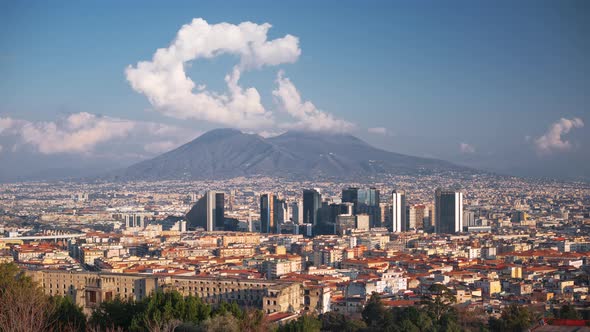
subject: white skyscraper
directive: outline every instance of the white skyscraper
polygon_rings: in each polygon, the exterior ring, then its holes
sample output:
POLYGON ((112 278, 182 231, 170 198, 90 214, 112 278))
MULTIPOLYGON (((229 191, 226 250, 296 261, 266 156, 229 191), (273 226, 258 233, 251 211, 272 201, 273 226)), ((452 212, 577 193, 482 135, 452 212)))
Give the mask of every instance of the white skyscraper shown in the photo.
POLYGON ((406 198, 405 191, 399 190, 394 190, 392 194, 392 232, 404 232, 407 230, 406 221, 406 198))

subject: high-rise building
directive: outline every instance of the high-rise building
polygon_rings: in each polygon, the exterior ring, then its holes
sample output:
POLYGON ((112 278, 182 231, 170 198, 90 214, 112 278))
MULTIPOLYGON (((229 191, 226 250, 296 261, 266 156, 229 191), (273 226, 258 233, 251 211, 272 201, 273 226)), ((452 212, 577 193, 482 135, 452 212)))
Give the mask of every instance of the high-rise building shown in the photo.
POLYGON ((280 233, 281 226, 288 218, 288 206, 285 200, 279 198, 275 195, 271 194, 263 194, 260 198, 260 233, 280 233))
POLYGON ((315 189, 309 189, 303 191, 303 223, 308 224, 312 224, 314 227, 319 221, 319 210, 321 206, 321 194, 315 189))
POLYGON ((409 205, 408 207, 407 205, 406 211, 407 215, 408 223, 407 222, 408 229, 416 229, 416 210, 414 206, 413 205, 409 205))
POLYGON ((302 221, 303 217, 303 206, 302 201, 296 201, 292 203, 291 204, 290 208, 291 214, 291 218, 292 222, 296 224, 300 224, 304 222, 302 221))
POLYGON ((463 221, 466 226, 476 226, 476 219, 475 212, 473 211, 464 211, 463 216, 463 221))
POLYGON ((388 203, 380 203, 379 206, 380 204, 381 223, 382 227, 386 227, 391 230, 391 217, 392 219, 391 212, 391 205, 388 203))
POLYGON ((186 218, 189 224, 189 227, 194 228, 200 227, 208 231, 223 230, 225 225, 224 212, 224 193, 215 191, 207 191, 205 195, 198 200, 191 210, 187 213, 186 218))
POLYGON ((379 190, 375 188, 363 189, 352 187, 342 190, 342 202, 354 203, 354 214, 368 214, 370 218, 370 227, 377 227, 381 226, 381 219, 380 196, 379 190))
POLYGON ((435 212, 435 208, 433 204, 430 204, 426 206, 426 207, 428 215, 425 217, 424 222, 424 228, 425 232, 429 233, 433 233, 435 231, 436 219, 435 212))
POLYGON ((463 231, 463 192, 438 188, 435 192, 435 218, 436 222, 435 227, 435 232, 439 234, 454 234, 463 231))
POLYGON ((274 199, 274 211, 275 221, 274 223, 278 233, 280 233, 278 230, 279 230, 281 225, 285 223, 288 219, 288 205, 285 200, 286 199, 281 199, 278 198, 274 199))
POLYGON ((408 229, 423 230, 425 227, 425 220, 428 216, 428 210, 425 205, 419 204, 408 206, 407 212, 408 214, 408 229))
POLYGON ((407 219, 406 212, 406 196, 405 191, 401 190, 394 190, 392 194, 392 224, 391 228, 392 232, 403 232, 407 231, 407 227, 406 220, 407 219))
POLYGON ((123 215, 123 219, 125 222, 126 228, 144 228, 147 224, 148 219, 148 215, 140 213, 133 213, 131 214, 127 214, 123 215))
POLYGON ((263 194, 260 198, 260 233, 276 233, 275 216, 274 206, 275 206, 274 202, 277 196, 270 194, 263 194))

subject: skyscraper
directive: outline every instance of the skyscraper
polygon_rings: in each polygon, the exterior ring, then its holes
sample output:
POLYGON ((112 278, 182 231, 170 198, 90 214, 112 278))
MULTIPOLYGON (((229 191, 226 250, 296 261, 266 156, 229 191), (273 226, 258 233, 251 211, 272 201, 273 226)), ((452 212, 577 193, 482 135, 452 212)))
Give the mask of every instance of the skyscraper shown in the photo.
POLYGON ((290 209, 291 213, 291 218, 292 222, 296 224, 300 224, 302 223, 303 215, 303 205, 301 201, 296 201, 291 203, 290 209))
POLYGON ((380 206, 381 222, 382 227, 387 227, 390 231, 392 227, 391 220, 392 216, 391 215, 391 205, 388 203, 380 203, 379 206, 380 206))
POLYGON ((368 214, 370 218, 370 227, 381 226, 380 193, 376 188, 363 189, 352 187, 349 188, 342 190, 342 202, 349 202, 354 204, 354 214, 368 214))
POLYGON ((277 197, 276 195, 270 194, 264 194, 260 196, 260 233, 280 233, 281 224, 287 219, 288 209, 286 201, 277 197))
POLYGON ((463 231, 463 193, 459 191, 438 188, 435 192, 435 232, 439 234, 454 234, 463 231))
POLYGON ((274 225, 276 232, 277 233, 281 233, 281 225, 285 223, 285 222, 288 218, 288 205, 285 200, 286 199, 275 198, 274 201, 274 225))
POLYGON ((199 199, 187 214, 186 217, 189 223, 189 227, 195 228, 200 227, 207 231, 222 230, 224 229, 224 193, 215 191, 207 191, 205 195, 199 199))
POLYGON ((260 233, 275 233, 275 219, 274 202, 277 196, 270 194, 263 194, 260 198, 260 233))
POLYGON ((405 191, 401 190, 394 190, 392 194, 392 232, 403 232, 407 231, 407 226, 406 221, 407 217, 406 212, 406 196, 405 191))
POLYGON ((463 221, 466 226, 476 226, 476 216, 474 211, 464 211, 463 216, 463 221))
POLYGON ((419 204, 413 206, 414 210, 414 220, 415 218, 414 227, 415 229, 420 230, 424 229, 424 221, 428 216, 428 210, 425 205, 419 204))
POLYGON ((318 213, 321 206, 321 194, 317 190, 313 189, 303 190, 303 223, 307 223, 311 224, 315 226, 319 221, 319 214, 318 213))

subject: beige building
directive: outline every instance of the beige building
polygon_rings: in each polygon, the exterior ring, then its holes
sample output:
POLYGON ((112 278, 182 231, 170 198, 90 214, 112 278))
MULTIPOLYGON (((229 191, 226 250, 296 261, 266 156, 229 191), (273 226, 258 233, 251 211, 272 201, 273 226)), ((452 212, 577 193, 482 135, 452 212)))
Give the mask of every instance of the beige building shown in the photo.
POLYGON ((95 308, 103 301, 112 300, 117 295, 124 299, 140 300, 159 288, 157 277, 147 276, 86 272, 54 271, 46 270, 44 271, 28 271, 33 280, 39 284, 47 295, 69 296, 76 301, 74 302, 81 306, 88 312, 95 308))
POLYGON ((219 244, 224 247, 229 246, 233 244, 239 244, 258 245, 260 242, 260 233, 241 233, 225 233, 219 240, 219 244))
POLYGON ((254 256, 255 252, 255 248, 253 247, 247 247, 237 246, 235 247, 230 247, 218 248, 214 250, 214 254, 219 257, 244 256, 248 256, 249 257, 254 256))
POLYGON ((28 271, 33 280, 40 284, 47 295, 54 295, 69 296, 88 313, 103 301, 107 301, 119 296, 124 299, 140 300, 157 290, 176 290, 184 296, 194 295, 213 305, 224 301, 229 302, 236 301, 239 305, 257 307, 267 313, 278 312, 298 312, 302 309, 303 297, 303 287, 301 283, 286 281, 272 281, 260 279, 244 279, 212 277, 182 276, 150 276, 135 274, 124 274, 89 272, 76 272, 52 270, 28 271))
POLYGON ((294 272, 300 272, 302 269, 302 260, 301 256, 294 256, 287 259, 279 259, 267 260, 263 262, 261 272, 266 274, 268 279, 276 279, 282 275, 294 272))
POLYGON ((105 250, 93 248, 87 248, 85 247, 81 249, 81 262, 85 264, 92 265, 96 264, 95 263, 95 259, 100 258, 105 258, 104 251, 105 250))

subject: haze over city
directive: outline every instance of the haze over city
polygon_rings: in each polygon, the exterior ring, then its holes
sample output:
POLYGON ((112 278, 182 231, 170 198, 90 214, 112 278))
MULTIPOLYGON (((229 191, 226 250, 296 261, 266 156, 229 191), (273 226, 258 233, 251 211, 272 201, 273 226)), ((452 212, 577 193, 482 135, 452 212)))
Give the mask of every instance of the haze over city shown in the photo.
POLYGON ((586 1, 292 1, 107 1, 93 2, 1 2, 0 11, 0 331, 315 332, 441 331, 448 332, 582 332, 590 329, 590 92, 590 3, 586 1))
POLYGON ((129 165, 175 148, 214 128, 229 127, 270 136, 293 130, 348 133, 386 150, 422 157, 431 157, 502 174, 573 179, 589 179, 590 135, 587 128, 589 72, 588 5, 582 1, 553 2, 485 3, 458 2, 451 6, 434 2, 417 4, 394 2, 327 2, 317 3, 228 2, 221 5, 205 2, 85 4, 65 1, 59 4, 3 2, 0 68, 3 78, 0 83, 0 176, 6 180, 65 176, 59 169, 68 169, 70 174, 89 175, 129 165))

